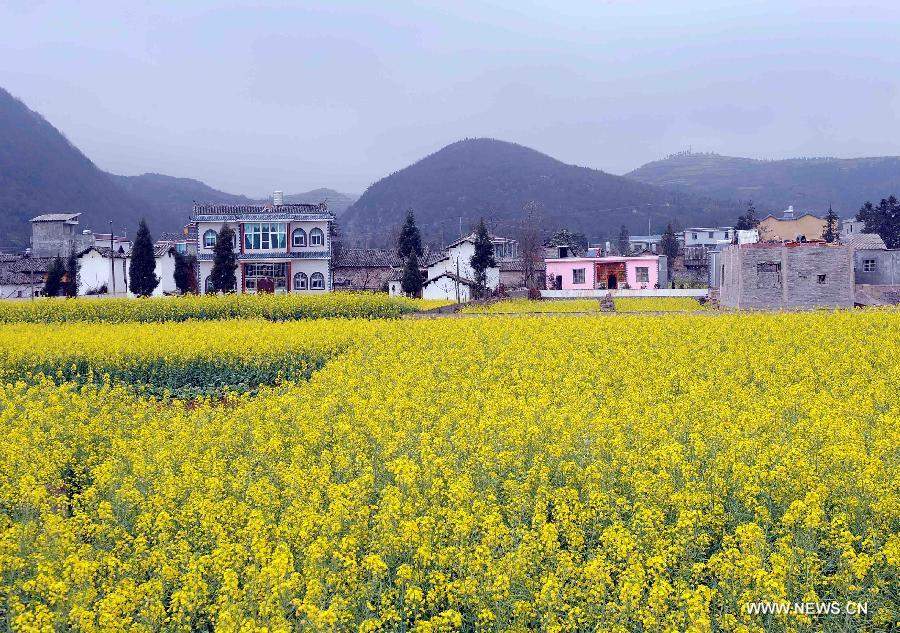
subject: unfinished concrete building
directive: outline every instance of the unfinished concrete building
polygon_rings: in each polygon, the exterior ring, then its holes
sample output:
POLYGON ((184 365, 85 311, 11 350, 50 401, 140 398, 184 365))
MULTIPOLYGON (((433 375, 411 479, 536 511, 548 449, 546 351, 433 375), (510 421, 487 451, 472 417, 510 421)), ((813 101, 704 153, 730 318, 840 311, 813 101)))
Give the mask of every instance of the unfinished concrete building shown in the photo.
POLYGON ((721 282, 719 299, 722 306, 742 309, 805 309, 823 307, 852 307, 854 303, 854 260, 852 247, 836 244, 790 242, 785 244, 765 243, 726 246, 721 253, 719 260, 721 282))
POLYGON ((65 257, 72 251, 79 252, 93 244, 93 235, 79 231, 79 219, 80 213, 50 213, 41 215, 31 219, 32 228, 31 253, 34 257, 51 257, 58 256, 65 257))

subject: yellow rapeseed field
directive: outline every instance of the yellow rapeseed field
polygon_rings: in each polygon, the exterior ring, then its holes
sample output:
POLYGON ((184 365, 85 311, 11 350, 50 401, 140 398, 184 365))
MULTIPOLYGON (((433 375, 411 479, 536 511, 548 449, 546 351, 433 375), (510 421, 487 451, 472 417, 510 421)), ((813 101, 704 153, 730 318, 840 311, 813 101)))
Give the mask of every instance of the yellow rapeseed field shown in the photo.
POLYGON ((439 307, 450 302, 442 301, 390 297, 382 293, 353 293, 340 292, 324 294, 238 294, 173 296, 146 298, 138 300, 122 298, 89 298, 67 299, 45 298, 33 301, 0 301, 0 323, 28 322, 49 323, 94 321, 99 322, 153 322, 247 318, 260 318, 276 321, 341 317, 346 318, 397 318, 406 313, 439 307))
POLYGON ((242 320, 138 326, 97 324, 1 326, 0 416, 0 627, 18 631, 293 631, 747 631, 892 630, 900 618, 900 311, 781 314, 700 314, 450 318, 409 321, 325 320, 286 324, 242 320), (246 356, 260 365, 285 363, 285 350, 322 359, 321 367, 228 399, 147 397, 120 375, 102 381, 85 377, 170 359, 189 367, 191 359, 246 356), (864 615, 750 615, 748 602, 823 600, 868 604, 864 615))
MULTIPOLYGON (((461 312, 473 314, 508 314, 597 312, 600 308, 599 299, 586 298, 584 299, 535 300, 521 299, 508 299, 482 305, 475 305, 464 307, 461 312)), ((623 312, 675 312, 700 310, 704 307, 695 299, 688 297, 670 297, 648 298, 616 297, 614 301, 616 311, 623 312)))

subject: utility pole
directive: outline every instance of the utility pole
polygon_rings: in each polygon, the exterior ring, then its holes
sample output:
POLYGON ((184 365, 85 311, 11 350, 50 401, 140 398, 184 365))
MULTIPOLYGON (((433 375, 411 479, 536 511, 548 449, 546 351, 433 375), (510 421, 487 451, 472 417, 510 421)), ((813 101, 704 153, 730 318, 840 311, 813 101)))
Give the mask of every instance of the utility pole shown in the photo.
POLYGON ((455 281, 456 295, 456 301, 458 305, 460 302, 459 279, 459 258, 457 255, 456 262, 456 277, 455 281))
POLYGON ((116 291, 115 282, 114 250, 113 243, 113 220, 109 220, 110 240, 110 262, 111 280, 112 295, 114 296, 116 291))

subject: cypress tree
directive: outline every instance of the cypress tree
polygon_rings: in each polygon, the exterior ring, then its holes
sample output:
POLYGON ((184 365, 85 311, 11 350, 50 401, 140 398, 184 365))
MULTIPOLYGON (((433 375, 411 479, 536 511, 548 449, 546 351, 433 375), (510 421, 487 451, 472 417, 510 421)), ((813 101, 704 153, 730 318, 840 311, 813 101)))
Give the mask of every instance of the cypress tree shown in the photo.
POLYGON ((416 224, 413 210, 409 208, 398 239, 398 254, 400 258, 407 259, 410 253, 414 253, 418 257, 423 256, 423 250, 420 233, 416 224))
POLYGON ((826 222, 826 226, 821 237, 828 243, 832 243, 837 241, 839 235, 838 232, 838 216, 833 210, 830 204, 828 211, 825 217, 826 222))
POLYGON ((64 294, 68 297, 76 297, 78 293, 79 283, 79 270, 80 266, 74 249, 71 249, 65 264, 65 281, 63 287, 64 294))
POLYGON ((617 241, 617 247, 620 255, 627 256, 631 254, 630 239, 630 235, 627 227, 623 224, 621 227, 617 241))
POLYGON ((150 296, 159 283, 159 279, 155 274, 155 268, 156 262, 154 254, 154 246, 151 235, 145 220, 141 219, 131 252, 129 270, 129 285, 131 292, 139 296, 150 296))
POLYGON ((739 217, 734 227, 735 230, 750 230, 756 228, 759 224, 759 220, 756 215, 755 207, 750 200, 746 213, 740 216, 739 217))
POLYGON ((410 251, 405 261, 401 281, 401 288, 406 295, 413 297, 418 296, 422 289, 422 276, 419 267, 418 260, 414 252, 410 251))
POLYGON ((474 272, 476 285, 475 290, 476 299, 483 298, 487 293, 487 269, 497 265, 494 256, 494 249, 482 217, 476 227, 475 231, 474 252, 470 260, 470 264, 474 272))
POLYGON ((213 265, 210 277, 213 288, 216 292, 232 292, 236 291, 237 281, 236 276, 237 262, 234 250, 234 231, 225 225, 217 234, 216 243, 214 248, 213 265))
POLYGON ((673 228, 671 224, 668 224, 666 230, 661 239, 659 248, 661 253, 667 257, 667 269, 671 272, 674 261, 679 252, 679 245, 673 228))
POLYGON ((53 297, 59 296, 62 288, 63 280, 65 273, 65 266, 58 254, 48 265, 47 274, 44 286, 43 295, 53 297))
POLYGON ((185 255, 177 251, 175 253, 175 267, 173 275, 177 289, 183 294, 194 292, 196 271, 195 267, 196 259, 193 255, 185 255))

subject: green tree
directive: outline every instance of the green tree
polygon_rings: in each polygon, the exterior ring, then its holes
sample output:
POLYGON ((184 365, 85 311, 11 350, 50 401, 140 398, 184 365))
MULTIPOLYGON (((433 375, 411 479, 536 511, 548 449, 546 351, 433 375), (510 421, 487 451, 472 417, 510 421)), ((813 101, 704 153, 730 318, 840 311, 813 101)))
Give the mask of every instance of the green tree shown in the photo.
POLYGON ((407 259, 410 253, 414 253, 418 257, 423 256, 423 249, 419 230, 416 224, 413 210, 409 208, 398 239, 398 254, 400 258, 407 259))
POLYGON ((57 255, 48 266, 43 292, 45 296, 55 297, 61 294, 63 283, 63 279, 65 275, 65 266, 63 260, 57 255))
POLYGON ((838 230, 838 223, 839 219, 837 215, 833 210, 830 204, 828 211, 825 217, 826 226, 821 237, 828 243, 832 243, 838 240, 839 235, 838 230))
POLYGON ((183 294, 195 292, 196 288, 196 258, 192 255, 186 255, 176 251, 175 254, 175 260, 174 279, 177 289, 183 294))
POLYGON ((404 265, 401 278, 401 287, 403 291, 407 296, 414 297, 418 296, 421 292, 423 286, 422 279, 417 257, 414 251, 410 251, 407 256, 404 265))
POLYGON ((738 219, 734 227, 735 230, 750 230, 756 228, 759 224, 759 220, 756 215, 756 211, 752 201, 749 201, 747 210, 745 214, 738 217, 738 219))
POLYGON ((66 297, 77 297, 80 279, 79 271, 80 267, 78 259, 74 249, 71 249, 65 263, 65 279, 62 290, 66 297))
POLYGON ((139 224, 134 243, 131 250, 129 270, 129 289, 137 296, 150 296, 159 283, 159 279, 155 274, 156 260, 154 254, 154 244, 146 222, 143 218, 139 224))
POLYGON ((234 247, 235 232, 225 225, 217 234, 213 257, 213 265, 211 273, 211 281, 213 288, 216 292, 235 292, 237 284, 236 274, 237 262, 234 247))
POLYGON ((573 232, 565 228, 556 231, 545 243, 546 246, 567 246, 572 256, 578 256, 584 253, 588 246, 588 239, 583 233, 573 232))
POLYGON ((487 295, 487 269, 497 265, 494 256, 494 248, 482 217, 474 230, 474 252, 470 260, 470 264, 473 270, 475 277, 474 281, 476 285, 474 291, 476 299, 480 299, 487 295))
POLYGON ((617 250, 620 255, 626 256, 631 254, 630 239, 630 235, 627 227, 623 224, 621 227, 617 240, 617 250))
POLYGON ((668 224, 666 230, 662 236, 659 247, 661 253, 667 257, 667 269, 671 272, 674 261, 679 253, 679 244, 674 230, 671 224, 668 224))
POLYGON ((882 199, 880 203, 876 206, 867 201, 861 208, 857 215, 857 219, 865 223, 865 232, 878 234, 889 249, 900 248, 900 202, 892 195, 886 199, 882 199))

